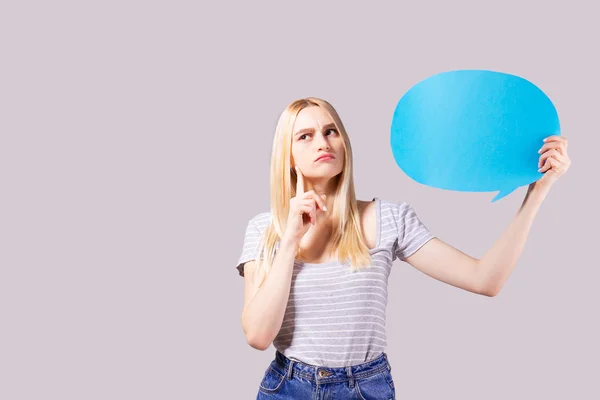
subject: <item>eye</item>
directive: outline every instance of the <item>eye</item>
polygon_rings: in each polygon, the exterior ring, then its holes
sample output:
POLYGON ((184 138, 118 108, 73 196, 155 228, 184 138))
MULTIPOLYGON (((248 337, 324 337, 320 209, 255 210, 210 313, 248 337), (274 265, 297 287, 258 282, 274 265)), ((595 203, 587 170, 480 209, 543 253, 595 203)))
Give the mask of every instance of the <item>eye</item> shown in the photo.
MULTIPOLYGON (((337 133, 338 132, 334 129, 328 129, 326 132, 326 133, 331 132, 337 133)), ((299 140, 303 140, 302 138, 305 136, 310 135, 308 134, 304 134, 302 135, 297 139, 299 140)))
MULTIPOLYGON (((326 133, 331 132, 336 133, 338 132, 334 129, 328 129, 324 132, 326 133)), ((302 138, 305 136, 311 136, 307 133, 305 133, 305 134, 299 137, 298 136, 298 140, 303 140, 302 138)))

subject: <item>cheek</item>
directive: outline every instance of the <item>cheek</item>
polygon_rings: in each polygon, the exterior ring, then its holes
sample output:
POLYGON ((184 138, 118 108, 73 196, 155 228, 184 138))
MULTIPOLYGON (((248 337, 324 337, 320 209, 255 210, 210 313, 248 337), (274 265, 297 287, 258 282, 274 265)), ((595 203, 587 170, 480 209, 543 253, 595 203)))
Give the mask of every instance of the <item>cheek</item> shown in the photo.
POLYGON ((300 145, 298 145, 292 147, 291 154, 294 161, 298 162, 302 162, 305 157, 305 153, 307 153, 302 149, 300 145))

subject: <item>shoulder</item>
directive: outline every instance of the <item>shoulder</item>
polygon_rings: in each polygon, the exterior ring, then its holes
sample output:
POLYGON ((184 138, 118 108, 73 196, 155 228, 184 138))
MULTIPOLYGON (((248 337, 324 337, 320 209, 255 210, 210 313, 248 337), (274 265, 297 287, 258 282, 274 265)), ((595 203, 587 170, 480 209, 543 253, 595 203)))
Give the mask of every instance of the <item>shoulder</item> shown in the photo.
POLYGON ((252 217, 252 222, 256 223, 258 225, 265 223, 270 221, 270 212, 262 212, 257 214, 252 217))
POLYGON ((390 210, 389 211, 396 216, 401 213, 405 213, 413 207, 408 203, 404 201, 391 200, 387 199, 380 199, 382 209, 390 210))
POLYGON ((381 216, 380 217, 384 223, 393 223, 399 226, 404 225, 409 220, 417 219, 417 213, 412 205, 405 201, 401 201, 385 199, 381 199, 380 202, 381 206, 380 207, 381 216))
POLYGON ((387 214, 396 216, 400 212, 408 206, 408 203, 401 201, 397 201, 383 198, 379 198, 375 197, 373 203, 373 208, 375 208, 376 200, 379 202, 381 212, 387 214))
POLYGON ((254 215, 248 222, 248 224, 257 228, 261 231, 263 231, 269 223, 270 221, 270 212, 261 212, 259 213, 254 215))

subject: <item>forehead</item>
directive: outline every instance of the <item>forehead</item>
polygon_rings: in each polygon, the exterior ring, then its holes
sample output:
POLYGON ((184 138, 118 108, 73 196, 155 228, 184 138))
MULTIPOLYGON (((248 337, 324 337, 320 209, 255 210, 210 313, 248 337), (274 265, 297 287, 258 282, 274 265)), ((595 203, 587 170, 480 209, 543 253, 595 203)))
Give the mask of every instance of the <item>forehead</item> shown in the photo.
POLYGON ((298 114, 296 120, 293 127, 293 132, 296 132, 302 129, 309 128, 321 128, 328 124, 333 123, 333 120, 330 116, 327 111, 320 107, 316 106, 312 106, 302 109, 298 114))

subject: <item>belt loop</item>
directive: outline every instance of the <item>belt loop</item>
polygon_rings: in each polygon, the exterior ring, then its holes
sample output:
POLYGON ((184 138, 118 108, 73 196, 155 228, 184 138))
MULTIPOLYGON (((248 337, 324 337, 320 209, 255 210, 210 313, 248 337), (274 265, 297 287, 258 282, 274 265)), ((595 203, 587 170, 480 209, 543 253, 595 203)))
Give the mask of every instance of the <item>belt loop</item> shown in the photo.
POLYGON ((391 370, 392 368, 390 363, 389 362, 388 357, 386 353, 384 353, 384 356, 388 370, 391 372, 391 370))
POLYGON ((290 362, 288 368, 287 374, 287 378, 289 381, 292 377, 292 374, 294 362, 294 360, 290 359, 290 362))
POLYGON ((347 376, 349 379, 349 384, 350 388, 353 388, 354 386, 354 378, 352 374, 351 367, 352 366, 346 366, 346 370, 347 376))

